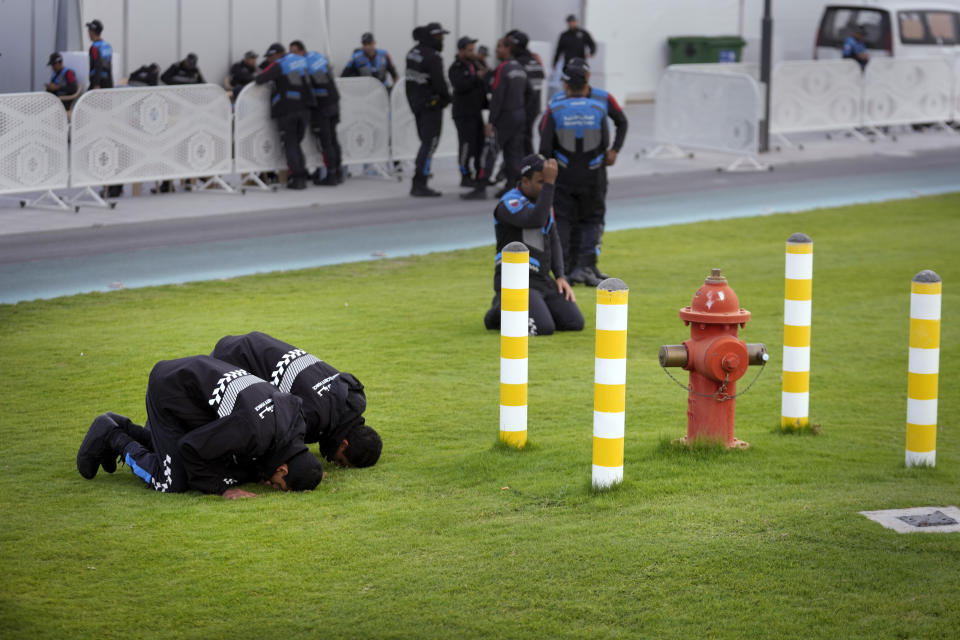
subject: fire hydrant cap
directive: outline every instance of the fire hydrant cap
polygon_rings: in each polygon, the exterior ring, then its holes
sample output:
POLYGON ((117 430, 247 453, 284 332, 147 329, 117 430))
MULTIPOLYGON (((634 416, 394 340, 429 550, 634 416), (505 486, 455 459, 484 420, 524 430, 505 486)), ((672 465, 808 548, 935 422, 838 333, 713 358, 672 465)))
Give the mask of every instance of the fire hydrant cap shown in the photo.
POLYGON ((691 305, 680 310, 679 315, 684 321, 714 324, 742 324, 749 320, 750 312, 740 308, 737 295, 729 285, 719 269, 713 269, 703 285, 694 295, 691 305))

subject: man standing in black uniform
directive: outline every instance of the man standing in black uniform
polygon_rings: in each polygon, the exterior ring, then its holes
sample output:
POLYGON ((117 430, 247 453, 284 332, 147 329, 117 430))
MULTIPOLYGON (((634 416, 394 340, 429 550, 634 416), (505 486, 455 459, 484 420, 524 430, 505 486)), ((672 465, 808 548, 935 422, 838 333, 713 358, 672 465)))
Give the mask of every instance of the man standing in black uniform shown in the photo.
POLYGON ((529 248, 529 335, 550 335, 556 330, 581 331, 584 325, 584 319, 576 303, 574 294, 565 278, 562 253, 552 210, 554 190, 558 169, 556 160, 546 159, 539 155, 531 155, 521 159, 521 180, 500 199, 494 212, 497 254, 494 282, 495 295, 490 308, 483 319, 487 330, 500 329, 501 254, 504 247, 512 242, 521 242, 529 248), (556 280, 550 276, 551 269, 556 280))
POLYGON ((564 69, 564 93, 554 97, 541 123, 540 152, 548 157, 555 157, 560 165, 555 202, 555 208, 565 262, 570 271, 570 281, 595 286, 609 276, 599 271, 597 264, 605 219, 605 201, 607 186, 606 167, 614 164, 625 140, 627 121, 613 96, 604 91, 590 87, 588 66, 583 59, 572 59, 564 69), (611 148, 607 116, 614 120, 616 136, 611 148))
POLYGON ((586 50, 589 49, 589 56, 593 57, 596 52, 596 45, 590 34, 585 29, 580 29, 575 15, 571 14, 566 17, 568 29, 560 35, 552 65, 555 69, 558 60, 563 59, 564 65, 573 58, 587 58, 586 50))
POLYGON ((271 83, 271 117, 276 120, 287 161, 290 173, 287 187, 291 189, 305 189, 307 174, 304 155, 300 145, 307 128, 310 109, 315 103, 307 72, 307 63, 304 57, 291 53, 287 54, 281 43, 273 43, 265 54, 268 64, 255 80, 257 84, 271 83))
POLYGON ((443 47, 443 35, 449 33, 438 23, 434 22, 414 29, 413 36, 417 43, 407 55, 405 84, 407 101, 416 120, 417 131, 421 144, 416 157, 415 168, 410 195, 420 197, 438 197, 441 193, 427 186, 432 156, 438 146, 442 125, 442 111, 452 101, 444 75, 440 53, 443 47))
POLYGON ((312 177, 314 184, 320 186, 336 186, 344 181, 341 163, 341 148, 337 136, 336 127, 339 122, 339 94, 328 59, 318 51, 307 51, 300 40, 290 42, 290 52, 304 57, 307 63, 307 71, 315 101, 310 113, 310 128, 317 146, 321 153, 327 172, 325 177, 321 179, 319 166, 315 171, 312 177))
POLYGON ((529 37, 526 33, 518 30, 514 30, 506 34, 510 40, 512 54, 515 60, 524 68, 527 78, 527 92, 525 98, 525 112, 526 118, 523 135, 523 151, 524 155, 534 154, 533 139, 533 130, 541 110, 541 95, 545 77, 542 61, 539 56, 528 49, 529 37))
POLYGON ((525 99, 527 87, 526 72, 513 58, 507 37, 498 40, 496 51, 497 57, 501 62, 496 71, 491 85, 492 91, 490 106, 489 121, 485 129, 486 138, 482 155, 482 166, 473 191, 460 196, 464 199, 485 199, 498 150, 502 149, 504 170, 507 180, 507 189, 513 188, 520 179, 519 167, 523 154, 523 131, 525 120, 525 99))
POLYGON ((51 93, 61 99, 64 108, 69 111, 74 99, 63 99, 68 96, 73 96, 78 93, 79 89, 75 72, 71 69, 65 67, 63 63, 63 59, 60 53, 55 52, 50 54, 47 65, 51 67, 52 73, 49 81, 46 85, 46 91, 51 93))
POLYGON ((303 401, 302 411, 306 424, 305 443, 318 442, 320 451, 327 460, 346 467, 369 467, 376 463, 381 453, 382 441, 377 432, 366 424, 362 413, 367 409, 363 385, 350 373, 341 372, 307 352, 261 332, 252 332, 244 335, 223 337, 216 346, 211 356, 243 368, 268 381, 281 391, 291 393, 303 401))
POLYGON ((113 88, 112 67, 112 57, 113 51, 111 45, 101 38, 104 27, 101 21, 95 19, 86 24, 91 42, 89 53, 90 68, 88 89, 100 89, 113 88))
POLYGON ((197 67, 198 58, 195 53, 189 53, 182 61, 173 63, 161 76, 161 81, 167 85, 205 84, 205 80, 197 67))
POLYGON ((110 413, 99 416, 92 424, 78 451, 76 465, 83 478, 93 478, 101 466, 108 472, 115 470, 118 455, 152 490, 162 492, 183 492, 191 489, 231 499, 256 496, 235 486, 255 479, 282 490, 312 490, 323 478, 322 464, 304 445, 305 426, 300 400, 242 369, 207 356, 192 356, 157 363, 150 374, 146 396, 147 428, 141 429, 122 416, 110 413), (148 435, 150 447, 141 443, 148 435))
POLYGON ((475 44, 477 40, 464 36, 458 42, 458 54, 449 68, 448 73, 453 92, 452 115, 457 128, 459 143, 459 163, 461 174, 461 187, 475 187, 474 177, 480 173, 480 157, 484 136, 483 110, 487 103, 486 67, 476 64, 475 44), (471 176, 471 163, 473 171, 471 176))
POLYGON ((257 69, 256 63, 258 56, 253 50, 245 52, 243 59, 233 64, 230 69, 229 77, 233 100, 235 101, 243 87, 254 81, 257 69))

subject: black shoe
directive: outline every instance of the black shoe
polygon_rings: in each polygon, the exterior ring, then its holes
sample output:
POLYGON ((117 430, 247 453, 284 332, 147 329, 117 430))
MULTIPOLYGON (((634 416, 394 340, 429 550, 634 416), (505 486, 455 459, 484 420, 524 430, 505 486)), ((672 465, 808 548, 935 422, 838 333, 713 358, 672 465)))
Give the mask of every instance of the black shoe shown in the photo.
POLYGON ((134 423, 128 417, 108 411, 105 415, 114 420, 121 430, 129 436, 136 442, 148 450, 153 450, 152 438, 148 429, 134 423))
POLYGON ((307 188, 306 180, 303 178, 294 178, 289 180, 287 184, 287 188, 295 190, 302 190, 307 188))
POLYGON ((78 451, 77 458, 77 467, 80 474, 87 479, 92 479, 96 474, 101 465, 107 473, 113 473, 116 469, 116 454, 110 444, 110 437, 121 429, 114 420, 108 416, 102 415, 97 417, 91 425, 78 451))
POLYGON ((460 186, 466 188, 471 188, 476 187, 476 181, 468 175, 462 175, 460 183, 460 186))
POLYGON ((322 183, 321 173, 318 167, 310 176, 311 179, 314 185, 320 186, 322 183))
POLYGON ((596 277, 603 281, 612 277, 600 271, 598 267, 595 265, 589 268, 596 277))
POLYGON ((335 172, 336 180, 336 184, 344 184, 345 180, 344 172, 342 168, 337 168, 335 172))
POLYGON ((121 197, 123 194, 123 185, 112 185, 107 188, 107 197, 112 198, 121 197))
POLYGON ((415 185, 411 187, 410 195, 416 197, 438 197, 442 195, 442 193, 438 191, 432 189, 424 185, 415 185))
POLYGON ((460 198, 466 200, 485 200, 487 197, 486 192, 486 188, 482 186, 478 187, 475 187, 472 191, 465 193, 460 194, 460 198))
POLYGON ((595 288, 601 281, 589 268, 577 267, 568 276, 568 280, 572 283, 581 283, 595 288))
POLYGON ((328 171, 327 175, 323 179, 318 181, 315 179, 314 184, 318 186, 337 186, 341 181, 337 177, 336 172, 328 171))

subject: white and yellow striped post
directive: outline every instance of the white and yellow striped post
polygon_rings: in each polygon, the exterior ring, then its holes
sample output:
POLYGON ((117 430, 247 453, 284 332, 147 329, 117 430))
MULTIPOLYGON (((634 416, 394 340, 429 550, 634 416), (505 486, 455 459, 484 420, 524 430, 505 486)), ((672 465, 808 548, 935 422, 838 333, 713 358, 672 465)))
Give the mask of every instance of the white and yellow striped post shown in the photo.
POLYGON ((786 240, 784 326, 781 427, 785 429, 801 429, 809 426, 809 395, 813 258, 813 243, 810 237, 802 233, 794 233, 786 240))
POLYGON ((924 270, 915 275, 911 283, 910 326, 909 343, 906 442, 905 463, 907 467, 918 466, 935 466, 940 333, 942 283, 940 278, 934 271, 924 270))
POLYGON ((600 283, 597 288, 594 401, 592 469, 592 484, 594 488, 603 489, 622 483, 623 478, 625 415, 626 342, 627 336, 628 288, 624 282, 615 278, 609 278, 600 283))
POLYGON ((527 438, 528 331, 529 301, 529 251, 525 245, 519 242, 512 242, 503 249, 501 255, 501 288, 500 299, 501 311, 500 386, 500 426, 499 437, 501 441, 517 448, 524 448, 527 438))

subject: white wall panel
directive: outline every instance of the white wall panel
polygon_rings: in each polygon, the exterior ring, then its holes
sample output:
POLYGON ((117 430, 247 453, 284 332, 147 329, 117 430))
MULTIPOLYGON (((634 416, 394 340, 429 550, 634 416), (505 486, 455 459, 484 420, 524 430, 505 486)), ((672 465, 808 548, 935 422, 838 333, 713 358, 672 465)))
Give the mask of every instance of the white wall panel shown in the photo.
POLYGON ((50 54, 55 50, 56 24, 56 0, 34 0, 33 5, 34 15, 33 19, 34 31, 34 65, 33 69, 34 77, 34 82, 33 86, 36 91, 43 91, 50 76, 50 68, 45 66, 50 54))
POLYGON ((202 2, 181 1, 181 47, 180 58, 185 57, 187 53, 192 52, 198 55, 198 66, 207 82, 222 85, 224 77, 228 74, 230 62, 230 40, 228 20, 229 10, 229 0, 204 0, 202 2))
MULTIPOLYGON (((477 46, 484 45, 490 50, 492 56, 495 49, 496 40, 500 35, 501 18, 498 10, 491 6, 495 3, 485 3, 462 1, 460 3, 458 37, 465 35, 478 40, 477 46)), ((455 48, 456 44, 454 39, 450 46, 455 48)), ((487 62, 493 64, 491 56, 487 62)))
POLYGON ((302 40, 309 50, 319 51, 329 57, 330 49, 326 17, 327 10, 325 0, 283 0, 281 4, 280 27, 281 39, 286 47, 293 39, 302 40))
POLYGON ((339 74, 355 47, 359 47, 362 33, 371 30, 371 0, 328 0, 330 43, 330 53, 339 74))
MULTIPOLYGON (((403 78, 406 54, 413 45, 412 32, 415 26, 416 0, 374 0, 373 4, 374 10, 373 32, 377 40, 378 47, 386 50, 390 55, 401 79, 403 78)), ((355 43, 351 49, 360 46, 358 32, 355 43)))
MULTIPOLYGON (((127 75, 144 64, 157 63, 162 74, 170 64, 178 60, 177 43, 178 23, 177 0, 154 0, 150 2, 130 2, 128 18, 129 34, 127 57, 129 62, 127 75)), ((117 44, 111 42, 116 53, 117 44)), ((115 66, 115 78, 120 79, 117 75, 115 66)), ((201 57, 201 70, 204 61, 201 57)))
POLYGON ((27 0, 0 0, 0 40, 3 44, 0 60, 0 93, 27 92, 35 89, 40 90, 42 86, 30 86, 34 71, 31 67, 30 44, 33 40, 31 29, 31 3, 27 0))
POLYGON ((448 69, 456 53, 456 42, 459 37, 457 20, 456 16, 457 10, 457 2, 449 0, 417 0, 417 24, 424 25, 430 22, 439 22, 450 34, 446 35, 442 55, 444 62, 444 71, 448 69))
MULTIPOLYGON (((279 40, 278 7, 277 0, 232 0, 232 6, 232 62, 238 61, 247 50, 252 50, 260 56, 264 54, 271 43, 279 40)), ((263 58, 257 58, 259 63, 263 58)))

